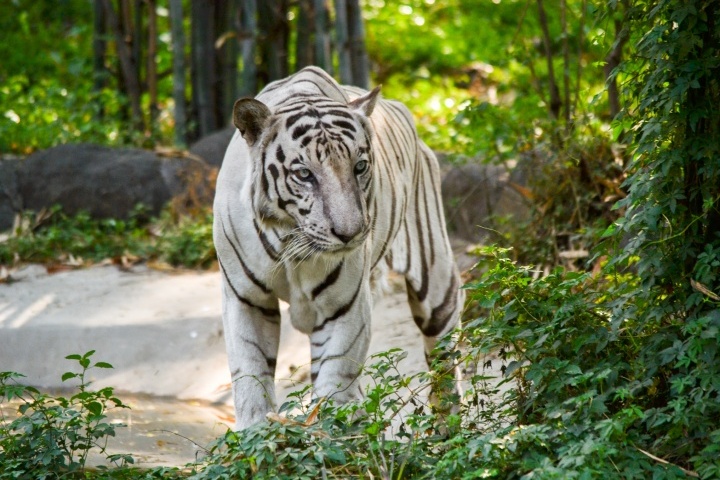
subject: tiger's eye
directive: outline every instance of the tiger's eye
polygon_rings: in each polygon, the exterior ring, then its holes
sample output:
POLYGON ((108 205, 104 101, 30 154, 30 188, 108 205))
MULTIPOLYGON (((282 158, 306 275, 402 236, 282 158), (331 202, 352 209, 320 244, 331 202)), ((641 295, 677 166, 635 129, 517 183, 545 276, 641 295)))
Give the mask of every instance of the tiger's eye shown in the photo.
POLYGON ((294 173, 299 179, 303 180, 307 180, 311 179, 313 175, 311 171, 306 168, 302 168, 297 170, 294 173))
POLYGON ((364 173, 368 170, 369 166, 369 163, 364 160, 359 162, 355 165, 354 170, 356 175, 360 175, 364 173))

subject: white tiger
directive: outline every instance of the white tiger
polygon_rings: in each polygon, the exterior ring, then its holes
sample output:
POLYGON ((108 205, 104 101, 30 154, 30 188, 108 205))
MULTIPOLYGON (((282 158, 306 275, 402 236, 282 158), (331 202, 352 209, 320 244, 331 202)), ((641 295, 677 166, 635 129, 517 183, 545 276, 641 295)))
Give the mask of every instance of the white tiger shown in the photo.
POLYGON ((314 395, 343 402, 362 396, 356 381, 369 346, 372 303, 371 280, 382 275, 389 267, 405 276, 410 306, 415 322, 424 335, 426 357, 436 344, 437 338, 455 328, 464 296, 447 236, 440 196, 440 177, 437 161, 431 150, 418 138, 411 115, 401 103, 378 99, 379 87, 369 92, 354 87, 340 86, 321 69, 309 67, 285 79, 270 84, 255 98, 238 99, 232 115, 238 129, 228 148, 218 177, 214 211, 214 240, 223 277, 223 320, 238 430, 263 420, 275 407, 274 378, 280 330, 279 298, 289 302, 291 321, 294 327, 310 336, 314 395))

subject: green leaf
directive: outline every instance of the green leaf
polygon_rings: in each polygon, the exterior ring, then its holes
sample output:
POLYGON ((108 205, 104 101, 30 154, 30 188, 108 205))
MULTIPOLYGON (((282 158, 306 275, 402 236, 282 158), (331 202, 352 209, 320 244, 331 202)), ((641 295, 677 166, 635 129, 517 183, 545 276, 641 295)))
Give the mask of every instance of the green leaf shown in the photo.
POLYGON ((67 356, 66 355, 65 359, 72 360, 80 360, 82 357, 78 354, 72 354, 67 356))
POLYGON ((106 362, 98 362, 94 364, 94 367, 110 369, 114 368, 112 365, 106 362))
POLYGON ((77 373, 69 372, 65 372, 61 377, 63 382, 70 379, 75 378, 79 375, 77 373))
POLYGON ((102 414, 103 408, 102 404, 98 402, 92 401, 94 402, 89 402, 86 406, 87 409, 93 414, 98 416, 102 414))

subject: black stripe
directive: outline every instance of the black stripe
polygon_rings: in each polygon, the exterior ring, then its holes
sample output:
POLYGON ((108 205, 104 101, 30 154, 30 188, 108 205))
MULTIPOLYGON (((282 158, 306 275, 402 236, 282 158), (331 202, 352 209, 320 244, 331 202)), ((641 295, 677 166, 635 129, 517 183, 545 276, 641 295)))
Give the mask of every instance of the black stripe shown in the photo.
POLYGON ((446 327, 457 307, 457 291, 459 287, 457 276, 453 274, 452 276, 452 280, 441 304, 434 308, 431 313, 429 325, 421 332, 426 336, 437 336, 446 327), (437 316, 444 313, 444 317, 440 318, 437 316))
MULTIPOLYGON (((366 327, 366 324, 363 324, 361 328, 356 335, 352 342, 348 344, 348 346, 342 353, 328 356, 323 358, 320 363, 318 370, 318 374, 322 367, 326 362, 331 360, 342 359, 347 356, 348 352, 354 347, 359 337, 364 331, 366 327)), ((352 379, 356 378, 357 374, 356 376, 352 379)))
POLYGON ((349 122, 342 120, 333 120, 332 123, 335 127, 352 131, 353 133, 357 132, 357 130, 353 124, 349 122))
POLYGON ((330 338, 329 335, 324 341, 320 342, 314 342, 316 341, 311 342, 311 346, 316 348, 320 348, 324 346, 330 338))
POLYGON ((349 112, 337 109, 333 109, 325 112, 325 115, 330 115, 343 117, 348 119, 353 120, 353 117, 349 112))
MULTIPOLYGON (((390 166, 391 161, 383 143, 378 140, 377 145, 380 151, 377 158, 382 161, 377 162, 381 167, 385 169, 386 175, 386 179, 390 185, 388 189, 391 197, 390 220, 388 225, 388 229, 386 233, 386 238, 382 245, 382 249, 380 254, 372 266, 373 270, 385 255, 386 251, 391 248, 391 244, 400 229, 394 232, 397 203, 395 192, 396 184, 391 164, 390 166)), ((369 118, 374 130, 376 128, 375 121, 371 118, 369 118)), ((376 178, 381 182, 383 178, 380 174, 376 178)))
MULTIPOLYGON (((241 296, 235 288, 229 278, 225 269, 218 259, 219 264, 227 283, 228 284, 238 300, 242 303, 247 306, 255 309, 259 311, 267 317, 276 318, 274 317, 280 317, 280 313, 279 309, 269 308, 264 307, 257 305, 253 303, 249 300, 241 296)), ((277 320, 271 323, 279 323, 279 318, 277 320)))
POLYGON ((293 140, 296 140, 303 135, 313 128, 315 126, 312 124, 305 124, 297 127, 293 130, 292 137, 293 140))
MULTIPOLYGON (((435 245, 433 233, 433 228, 432 221, 430 217, 428 203, 428 196, 427 188, 424 188, 425 195, 424 196, 424 207, 426 223, 426 229, 428 233, 428 238, 430 253, 430 266, 432 267, 435 263, 435 245)), ((425 165, 418 164, 417 168, 424 168, 425 165)), ((432 184, 432 175, 428 175, 431 179, 432 184)), ((434 188, 431 193, 435 194, 434 188)))
POLYGON ((296 122, 305 117, 306 117, 306 114, 304 110, 303 110, 287 118, 286 123, 286 129, 289 130, 296 122))
POLYGON ((280 255, 277 253, 265 234, 260 228, 255 219, 253 219, 253 224, 257 234, 264 249, 270 258, 274 261, 278 261, 280 255))
POLYGON ((266 152, 267 151, 263 150, 261 157, 262 170, 261 175, 262 186, 263 192, 267 195, 269 192, 269 185, 265 171, 266 170, 265 165, 266 167, 266 152))
POLYGON ((420 177, 421 170, 417 169, 417 175, 413 193, 415 197, 415 224, 419 246, 419 254, 421 262, 421 281, 420 288, 417 292, 418 301, 423 302, 427 296, 429 284, 427 258, 425 247, 424 234, 421 219, 421 214, 419 204, 419 200, 424 191, 424 187, 421 190, 422 180, 420 177))
POLYGON ((273 371, 276 369, 277 361, 275 358, 268 357, 266 356, 265 358, 267 362, 268 367, 273 371))
POLYGON ((406 216, 402 214, 403 222, 403 228, 405 232, 406 241, 407 245, 406 254, 406 258, 405 271, 402 273, 408 273, 410 270, 410 266, 412 265, 411 260, 412 243, 409 232, 409 229, 407 225, 406 216))
MULTIPOLYGON (((397 135, 395 130, 399 130, 402 134, 406 132, 402 129, 386 128, 384 131, 387 136, 393 138, 389 138, 389 142, 393 148, 397 147, 400 152, 398 154, 396 149, 396 155, 402 169, 408 168, 407 162, 409 161, 412 154, 412 149, 410 143, 405 135, 397 135)), ((395 116, 390 112, 387 123, 391 125, 398 125, 395 116)))
MULTIPOLYGON (((265 293, 267 294, 271 293, 270 289, 255 276, 253 272, 249 269, 243 260, 240 252, 236 249, 235 245, 228 236, 224 223, 220 217, 220 223, 224 234, 227 240, 235 254, 245 274, 251 281, 254 284, 259 288, 265 293)), ((232 221, 231 217, 228 217, 228 219, 231 223, 231 228, 235 234, 235 230, 232 221)), ((239 241, 236 234, 235 235, 236 242, 239 244, 239 241)))
POLYGON ((355 292, 350 301, 341 307, 332 315, 324 320, 321 325, 317 326, 313 328, 313 333, 320 331, 329 323, 336 320, 347 313, 352 307, 358 295, 363 283, 362 278, 355 292))
POLYGON ((319 295, 326 289, 335 283, 339 277, 343 266, 344 261, 341 261, 331 273, 318 285, 311 291, 311 297, 314 301, 318 295, 319 295))
MULTIPOLYGON (((272 376, 276 366, 276 359, 267 356, 267 355, 262 348, 258 343, 254 341, 241 336, 240 335, 240 340, 247 344, 252 346, 261 353, 271 371, 262 372, 262 375, 272 376)), ((240 373, 240 369, 235 369, 231 374, 231 379, 234 380, 236 376, 240 373)))

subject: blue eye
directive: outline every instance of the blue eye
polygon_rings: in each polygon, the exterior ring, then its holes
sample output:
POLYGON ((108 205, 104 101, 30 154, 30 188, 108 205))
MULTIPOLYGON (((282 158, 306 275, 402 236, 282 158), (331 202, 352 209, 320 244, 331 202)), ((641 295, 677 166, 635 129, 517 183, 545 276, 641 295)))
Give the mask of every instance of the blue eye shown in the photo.
POLYGON ((309 169, 305 168, 304 168, 299 169, 294 171, 294 175, 301 180, 307 181, 313 178, 313 174, 312 173, 309 169))
POLYGON ((367 171, 369 167, 369 163, 367 161, 363 160, 355 164, 354 171, 356 175, 361 175, 367 171))

